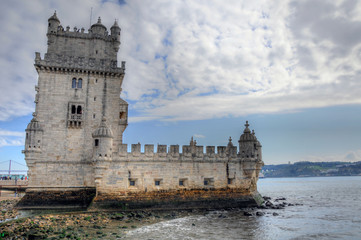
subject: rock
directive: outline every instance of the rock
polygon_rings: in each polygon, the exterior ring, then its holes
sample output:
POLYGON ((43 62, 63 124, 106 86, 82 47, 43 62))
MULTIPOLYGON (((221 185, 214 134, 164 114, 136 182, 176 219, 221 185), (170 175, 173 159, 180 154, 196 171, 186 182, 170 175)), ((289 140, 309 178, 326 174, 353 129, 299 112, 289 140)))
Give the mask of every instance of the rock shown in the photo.
POLYGON ((264 213, 262 212, 256 212, 256 216, 264 216, 264 213))
POLYGON ((271 202, 269 201, 268 201, 264 204, 268 207, 271 207, 275 205, 271 202))
POLYGON ((274 211, 272 215, 274 216, 278 216, 279 214, 275 212, 274 211))
POLYGON ((279 197, 281 198, 278 198, 274 201, 285 201, 287 199, 283 197, 279 197))
POLYGON ((263 199, 266 201, 271 200, 271 197, 263 196, 263 199))
POLYGON ((252 214, 248 212, 244 212, 243 215, 246 216, 252 216, 252 214))

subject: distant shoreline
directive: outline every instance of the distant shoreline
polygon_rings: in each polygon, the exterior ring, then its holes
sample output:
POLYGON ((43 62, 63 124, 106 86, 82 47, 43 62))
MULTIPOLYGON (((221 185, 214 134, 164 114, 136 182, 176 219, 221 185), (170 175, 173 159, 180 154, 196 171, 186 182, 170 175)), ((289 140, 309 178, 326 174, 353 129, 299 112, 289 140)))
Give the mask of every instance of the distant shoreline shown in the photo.
POLYGON ((361 162, 297 162, 293 164, 266 165, 262 167, 261 172, 264 178, 297 177, 324 177, 347 176, 361 176, 361 162))

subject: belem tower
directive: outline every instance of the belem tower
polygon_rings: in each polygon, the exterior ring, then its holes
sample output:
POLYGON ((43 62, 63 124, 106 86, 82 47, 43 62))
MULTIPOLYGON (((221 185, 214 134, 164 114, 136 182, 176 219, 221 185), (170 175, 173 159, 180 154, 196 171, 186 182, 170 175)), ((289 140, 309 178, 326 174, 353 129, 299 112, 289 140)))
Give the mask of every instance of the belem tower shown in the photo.
POLYGON ((117 63, 117 54, 119 49, 121 30, 116 20, 109 32, 100 19, 86 32, 84 28, 64 28, 55 13, 48 19, 47 40, 48 47, 44 57, 36 51, 34 64, 38 75, 38 84, 35 88, 35 110, 33 118, 26 128, 25 150, 23 151, 28 168, 29 186, 19 206, 25 208, 65 206, 78 206, 85 207, 92 203, 99 207, 158 208, 197 208, 241 207, 259 204, 262 198, 257 191, 258 175, 263 165, 261 145, 247 122, 238 142, 238 147, 234 146, 230 138, 227 146, 200 146, 192 139, 189 145, 184 146, 174 145, 156 145, 145 145, 142 153, 140 144, 132 144, 130 153, 127 144, 123 144, 122 137, 128 123, 128 103, 120 98, 121 88, 125 72, 125 62, 117 63))

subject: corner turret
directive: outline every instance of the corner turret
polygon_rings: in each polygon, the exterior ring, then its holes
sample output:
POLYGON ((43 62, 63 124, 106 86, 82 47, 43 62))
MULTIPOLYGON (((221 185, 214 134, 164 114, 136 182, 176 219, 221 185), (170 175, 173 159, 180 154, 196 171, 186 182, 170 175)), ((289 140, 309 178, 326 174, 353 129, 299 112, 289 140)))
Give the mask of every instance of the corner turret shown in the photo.
POLYGON ((36 115, 37 114, 33 113, 33 118, 29 124, 28 125, 26 129, 25 149, 24 153, 26 154, 29 152, 41 152, 43 130, 40 125, 36 117, 36 115))
POLYGON ((112 159, 113 134, 111 130, 106 123, 106 118, 103 116, 101 123, 97 129, 96 129, 92 135, 94 142, 93 158, 94 174, 94 180, 96 187, 96 195, 98 196, 101 191, 102 193, 102 186, 104 183, 103 178, 108 168, 109 170, 110 163, 112 159))
POLYGON ((53 15, 48 19, 48 32, 47 32, 48 34, 55 33, 56 33, 59 25, 60 25, 60 21, 57 16, 55 11, 53 15))
POLYGON ((248 121, 246 121, 245 128, 242 135, 240 136, 239 145, 239 154, 244 158, 258 158, 259 156, 259 146, 260 144, 255 135, 255 134, 250 132, 248 121))
POLYGON ((107 126, 105 117, 103 117, 101 123, 97 129, 96 129, 92 135, 92 136, 94 140, 94 155, 93 153, 94 160, 96 160, 100 158, 111 158, 112 152, 113 138, 113 134, 110 128, 107 126))
POLYGON ((111 35, 113 39, 114 40, 120 43, 120 34, 121 30, 117 22, 117 21, 116 19, 113 25, 110 29, 111 31, 111 35))
POLYGON ((107 28, 101 23, 101 19, 99 16, 97 23, 93 24, 91 27, 91 31, 93 35, 96 35, 101 37, 106 35, 107 33, 107 28))

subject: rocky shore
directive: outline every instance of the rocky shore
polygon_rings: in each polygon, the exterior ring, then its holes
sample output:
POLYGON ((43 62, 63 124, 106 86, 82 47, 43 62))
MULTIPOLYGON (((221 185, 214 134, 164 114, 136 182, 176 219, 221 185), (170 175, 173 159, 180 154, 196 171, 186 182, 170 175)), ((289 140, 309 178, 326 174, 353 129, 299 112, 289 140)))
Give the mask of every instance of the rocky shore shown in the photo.
POLYGON ((3 211, 3 215, 0 225, 0 239, 120 239, 131 229, 150 224, 179 217, 186 216, 192 212, 189 211, 165 212, 145 211, 103 212, 80 212, 51 214, 39 215, 27 217, 21 217, 18 211, 13 208, 18 200, 2 200, 0 204, 3 211))
MULTIPOLYGON (((67 213, 45 214, 26 217, 21 217, 20 213, 14 207, 18 200, 4 200, 0 202, 2 213, 0 220, 0 239, 122 239, 129 230, 163 221, 187 216, 197 214, 208 214, 210 210, 197 210, 157 211, 129 211, 113 212, 107 211, 77 212, 67 213)), ((282 209, 289 206, 300 205, 298 204, 287 203, 285 198, 281 197, 273 200, 268 197, 264 197, 265 201, 261 206, 255 208, 243 209, 237 209, 237 211, 243 211, 244 216, 259 217, 269 214, 275 216, 279 215, 278 210, 282 209)))
POLYGON ((17 217, 19 213, 18 212, 14 207, 17 203, 20 200, 18 199, 8 199, 6 200, 1 200, 0 203, 0 208, 1 212, 0 217, 0 222, 2 222, 8 219, 13 219, 17 217))

